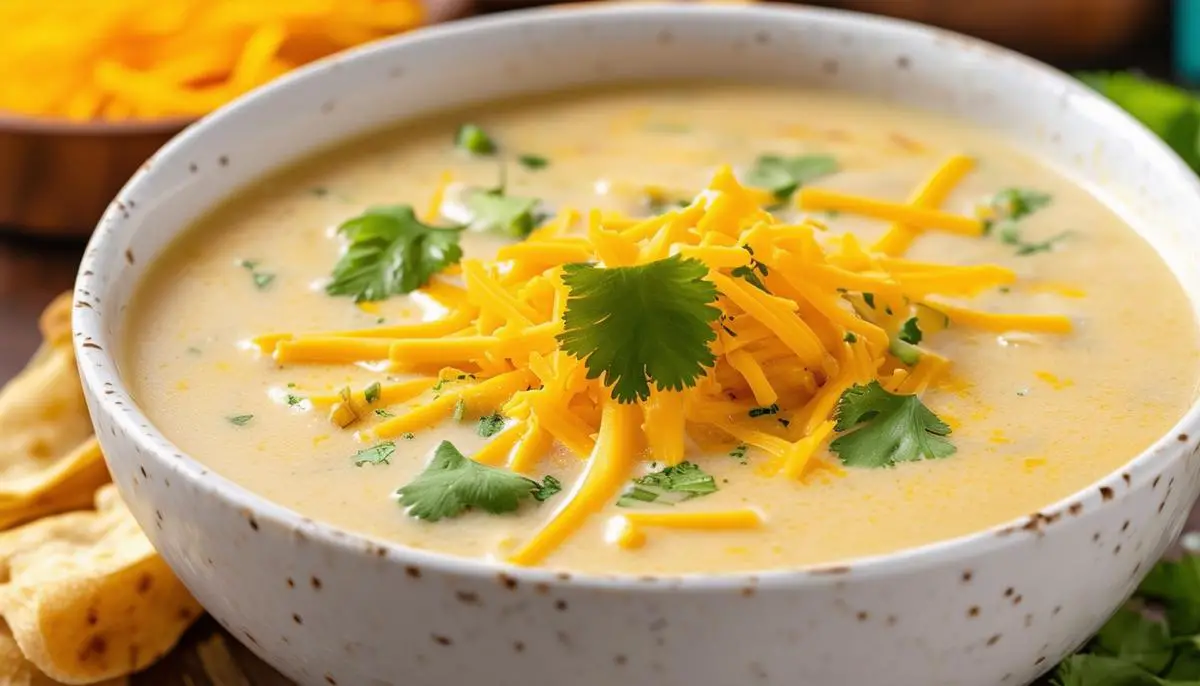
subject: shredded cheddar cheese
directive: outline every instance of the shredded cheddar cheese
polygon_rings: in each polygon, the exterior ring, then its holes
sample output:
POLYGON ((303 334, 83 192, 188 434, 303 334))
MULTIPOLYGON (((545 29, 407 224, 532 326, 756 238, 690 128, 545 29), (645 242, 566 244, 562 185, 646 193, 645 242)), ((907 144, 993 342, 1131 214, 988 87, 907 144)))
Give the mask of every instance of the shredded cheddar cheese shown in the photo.
MULTIPOLYGON (((474 458, 530 475, 555 444, 585 463, 582 477, 540 531, 518 544, 508 560, 519 565, 538 564, 618 495, 645 459, 673 467, 697 450, 698 435, 716 436, 763 451, 770 459, 759 471, 802 481, 817 471, 835 477, 843 468, 822 449, 834 432, 834 408, 845 390, 874 381, 899 394, 920 394, 946 377, 952 361, 922 347, 917 361, 897 359, 893 339, 903 318, 915 316, 928 337, 951 325, 993 331, 1070 332, 1071 320, 1058 315, 985 312, 956 302, 1017 281, 1013 271, 993 265, 961 266, 912 261, 900 256, 919 231, 936 230, 971 236, 981 233, 980 220, 936 209, 973 165, 968 157, 953 157, 934 173, 906 205, 803 187, 797 197, 802 209, 838 209, 896 222, 887 235, 869 251, 852 235, 830 239, 816 222, 783 223, 762 209, 762 191, 743 187, 726 167, 691 204, 645 220, 566 211, 489 261, 465 259, 456 278, 444 273, 413 295, 447 308, 443 317, 422 323, 356 331, 266 334, 253 343, 280 364, 343 364, 384 360, 392 372, 417 375, 413 380, 381 383, 373 406, 363 392, 309 397, 314 406, 346 407, 359 439, 370 442, 435 428, 453 415, 475 417, 498 412, 509 422, 474 458), (676 254, 702 262, 718 292, 719 321, 713 325, 715 365, 691 387, 668 391, 654 389, 643 403, 619 404, 599 378, 588 378, 584 363, 558 348, 569 292, 563 281, 563 263, 591 262, 610 267, 644 265, 676 254), (417 402, 366 427, 364 407, 396 405, 417 402), (456 373, 455 381, 424 400, 422 392, 448 369, 456 373), (750 280, 743 275, 756 264, 769 265, 750 280)), ((666 513, 631 512, 620 519, 616 544, 631 549, 646 544, 645 528, 718 530, 760 527, 767 520, 755 510, 704 512, 690 506, 666 513)))

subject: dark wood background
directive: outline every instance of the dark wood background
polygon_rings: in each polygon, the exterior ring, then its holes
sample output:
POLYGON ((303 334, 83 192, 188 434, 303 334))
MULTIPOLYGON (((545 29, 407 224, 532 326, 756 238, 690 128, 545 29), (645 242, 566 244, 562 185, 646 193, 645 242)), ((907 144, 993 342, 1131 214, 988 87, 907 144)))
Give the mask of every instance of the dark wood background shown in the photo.
MULTIPOLYGON (((54 296, 72 286, 76 267, 83 250, 83 240, 44 240, 22 234, 19 227, 0 227, 0 383, 19 371, 41 340, 36 325, 38 315, 54 296)), ((188 632, 178 648, 165 659, 132 679, 134 686, 288 686, 290 682, 260 661, 218 627, 210 618, 203 618, 188 632)), ((1169 33, 1165 17, 1143 39, 1126 51, 1097 60, 1092 59, 1063 66, 1094 68, 1137 68, 1159 76, 1169 76, 1169 33)), ((484 9, 493 10, 512 4, 518 0, 483 0, 484 9)), ((1194 511, 1188 528, 1193 530, 1200 529, 1200 511, 1194 511)))

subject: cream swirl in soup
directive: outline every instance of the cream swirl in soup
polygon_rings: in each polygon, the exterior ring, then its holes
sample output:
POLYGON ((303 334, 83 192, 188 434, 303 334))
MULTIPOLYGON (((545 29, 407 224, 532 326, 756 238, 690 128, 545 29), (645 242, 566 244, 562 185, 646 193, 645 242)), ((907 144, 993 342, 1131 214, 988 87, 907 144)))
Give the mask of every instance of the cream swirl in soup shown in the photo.
POLYGON ((840 96, 765 86, 666 84, 574 93, 442 115, 343 146, 265 179, 204 218, 158 260, 140 286, 128 322, 125 370, 147 414, 177 446, 228 478, 307 517, 408 546, 496 561, 602 573, 709 573, 833 564, 968 534, 1037 511, 1119 468, 1168 430, 1196 395, 1197 328, 1183 291, 1161 259, 1123 220, 1075 181, 989 134, 935 116, 840 96))

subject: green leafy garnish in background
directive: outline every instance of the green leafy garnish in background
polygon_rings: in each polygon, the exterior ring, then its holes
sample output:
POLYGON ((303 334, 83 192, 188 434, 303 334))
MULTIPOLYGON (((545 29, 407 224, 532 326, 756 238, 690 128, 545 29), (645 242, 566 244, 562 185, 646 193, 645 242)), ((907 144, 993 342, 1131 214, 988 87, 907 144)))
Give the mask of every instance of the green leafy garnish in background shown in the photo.
POLYGON ((1200 172, 1200 102, 1194 94, 1172 85, 1127 72, 1105 73, 1091 72, 1078 74, 1078 78, 1128 112, 1163 140, 1194 170, 1200 172))
POLYGON ((356 302, 383 300, 393 295, 409 293, 421 287, 435 274, 460 260, 462 252, 459 242, 463 227, 435 227, 424 224, 417 218, 410 205, 373 207, 339 225, 338 232, 348 240, 347 248, 334 267, 332 279, 324 289, 329 295, 354 297, 356 302))
POLYGON ((525 168, 532 171, 540 170, 548 166, 550 162, 547 158, 538 155, 530 154, 522 154, 517 157, 518 162, 525 168))
POLYGON ((883 388, 877 380, 865 385, 855 385, 844 392, 838 401, 835 413, 835 431, 842 434, 830 443, 829 447, 846 466, 875 468, 892 466, 900 462, 949 457, 956 452, 956 447, 945 438, 951 433, 951 429, 914 395, 895 395, 883 388))
POLYGON ((516 511, 523 499, 534 497, 537 492, 545 490, 546 485, 507 470, 487 466, 466 458, 450 441, 442 441, 435 450, 434 457, 424 471, 408 484, 397 490, 398 502, 407 508, 408 515, 431 522, 454 517, 473 507, 494 514, 516 511))
POLYGON ((1061 686, 1200 686, 1200 557, 1186 553, 1180 560, 1160 562, 1154 567, 1136 592, 1133 600, 1115 614, 1080 652, 1065 659, 1055 670, 1051 683, 1061 686), (1161 609, 1165 619, 1146 613, 1148 603, 1153 604, 1153 609, 1161 609))
POLYGON ((703 278, 709 270, 701 261, 674 256, 638 266, 603 268, 587 264, 567 264, 563 269, 563 281, 569 290, 563 332, 557 336, 562 350, 584 362, 589 380, 603 376, 604 384, 612 386, 612 397, 622 403, 648 399, 652 384, 660 390, 678 390, 693 386, 706 369, 716 361, 709 345, 717 336, 711 325, 721 314, 712 304, 718 296, 716 286, 703 278))
POLYGON ((786 201, 801 186, 822 177, 836 173, 839 169, 836 159, 827 155, 802 155, 789 157, 770 154, 758 156, 753 166, 747 173, 745 181, 750 185, 768 190, 774 194, 779 201, 786 201))
POLYGON ((496 152, 497 147, 493 139, 478 125, 469 123, 461 125, 455 136, 455 146, 473 155, 482 156, 492 155, 496 152))
POLYGON ((714 492, 718 490, 714 478, 693 463, 685 461, 673 466, 669 466, 634 480, 633 485, 617 500, 617 505, 623 507, 635 507, 642 503, 654 503, 670 505, 714 492))
POLYGON ((478 420, 477 433, 480 437, 489 438, 503 430, 505 425, 505 418, 498 412, 493 412, 492 414, 483 416, 478 420))

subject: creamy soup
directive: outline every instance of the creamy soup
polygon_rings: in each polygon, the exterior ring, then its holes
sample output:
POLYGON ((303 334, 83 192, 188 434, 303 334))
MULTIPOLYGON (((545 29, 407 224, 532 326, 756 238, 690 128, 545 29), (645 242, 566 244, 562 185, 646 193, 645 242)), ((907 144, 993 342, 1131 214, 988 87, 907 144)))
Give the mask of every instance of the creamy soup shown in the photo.
POLYGON ((763 86, 678 84, 583 92, 447 114, 355 142, 265 179, 200 221, 155 263, 131 307, 125 370, 139 403, 169 439, 220 474, 305 516, 378 538, 455 555, 591 572, 642 573, 721 572, 833 564, 968 534, 1035 511, 1116 470, 1169 429, 1196 394, 1197 337, 1190 305, 1163 261, 1118 216, 1071 179, 990 135, 941 118, 858 99, 763 86), (427 225, 468 229, 430 233, 401 210, 356 219, 369 207, 406 205, 427 225), (585 378, 592 364, 624 380, 585 378), (578 350, 553 338, 571 328, 578 350), (624 287, 604 277, 630 273, 624 287))

